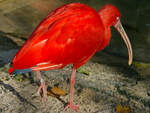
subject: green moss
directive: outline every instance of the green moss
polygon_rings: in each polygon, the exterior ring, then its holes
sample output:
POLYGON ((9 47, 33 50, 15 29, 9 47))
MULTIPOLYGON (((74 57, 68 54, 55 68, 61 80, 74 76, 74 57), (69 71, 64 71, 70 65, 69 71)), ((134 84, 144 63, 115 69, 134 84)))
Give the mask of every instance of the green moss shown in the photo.
POLYGON ((82 67, 81 67, 77 69, 77 72, 87 75, 90 75, 92 73, 88 71, 82 67))
POLYGON ((133 62, 133 66, 140 76, 141 77, 146 79, 150 79, 150 63, 137 62, 133 62))
POLYGON ((150 68, 150 63, 144 63, 135 61, 134 63, 133 61, 133 66, 135 66, 137 68, 150 68))
POLYGON ((21 82, 25 80, 27 80, 27 79, 24 75, 20 74, 16 74, 18 75, 15 75, 14 80, 21 82))

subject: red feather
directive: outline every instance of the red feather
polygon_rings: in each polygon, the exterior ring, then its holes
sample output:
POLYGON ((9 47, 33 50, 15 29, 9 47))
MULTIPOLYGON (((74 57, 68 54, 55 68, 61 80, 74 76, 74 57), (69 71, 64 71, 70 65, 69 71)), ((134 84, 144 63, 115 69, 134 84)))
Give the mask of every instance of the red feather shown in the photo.
MULTIPOLYGON (((15 69, 24 69, 38 66, 38 64, 48 62, 46 63, 50 66, 55 65, 60 65, 61 63, 61 68, 68 64, 74 64, 76 68, 80 66, 86 62, 101 46, 104 36, 104 27, 100 18, 97 12, 93 9, 86 5, 75 3, 73 4, 65 5, 60 8, 57 9, 49 14, 37 27, 27 41, 17 53, 12 62, 15 69)), ((58 66, 55 67, 58 68, 58 66)))
POLYGON ((9 74, 23 73, 27 72, 36 71, 37 77, 41 82, 38 92, 43 91, 44 99, 46 103, 47 97, 47 89, 45 83, 40 74, 39 70, 46 70, 62 68, 68 64, 73 64, 72 74, 70 80, 70 99, 65 109, 70 108, 75 109, 73 110, 78 110, 78 106, 74 105, 73 100, 74 87, 75 81, 75 77, 76 69, 88 61, 96 52, 101 50, 108 45, 110 41, 111 33, 110 26, 114 26, 120 33, 127 46, 129 54, 129 64, 133 63, 132 62, 132 48, 129 40, 121 24, 120 19, 120 13, 117 8, 112 5, 106 5, 97 12, 93 9, 86 5, 78 3, 74 3, 65 5, 57 9, 48 15, 38 26, 32 34, 27 41, 18 52, 12 61, 12 64, 9 70, 9 74))

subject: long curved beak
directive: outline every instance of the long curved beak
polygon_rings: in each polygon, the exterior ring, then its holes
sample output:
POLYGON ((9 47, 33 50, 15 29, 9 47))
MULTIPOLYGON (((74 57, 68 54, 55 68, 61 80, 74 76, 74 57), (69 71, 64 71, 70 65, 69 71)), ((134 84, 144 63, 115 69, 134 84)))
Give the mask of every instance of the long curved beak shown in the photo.
POLYGON ((114 26, 121 35, 128 49, 128 53, 129 57, 128 64, 131 65, 133 60, 133 58, 132 47, 128 37, 123 27, 122 26, 121 22, 120 21, 119 19, 118 21, 114 26))

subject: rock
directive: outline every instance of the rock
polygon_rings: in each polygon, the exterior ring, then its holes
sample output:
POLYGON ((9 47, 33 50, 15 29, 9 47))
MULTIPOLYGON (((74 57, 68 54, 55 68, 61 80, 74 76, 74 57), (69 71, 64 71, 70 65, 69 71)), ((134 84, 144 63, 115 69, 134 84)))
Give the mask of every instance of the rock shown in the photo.
POLYGON ((0 107, 0 113, 2 113, 2 109, 0 107))
MULTIPOLYGON (((76 104, 80 105, 80 110, 82 113, 87 112, 91 113, 98 112, 108 112, 108 113, 116 111, 116 105, 128 105, 130 109, 136 113, 140 112, 149 113, 148 110, 150 110, 149 106, 150 100, 149 96, 147 95, 146 86, 145 80, 140 81, 135 77, 137 76, 134 70, 128 70, 131 68, 126 68, 126 64, 117 66, 114 62, 118 62, 122 61, 123 64, 127 60, 120 57, 112 56, 108 54, 102 52, 101 55, 97 55, 89 62, 83 66, 83 69, 88 69, 92 73, 88 76, 81 73, 77 73, 76 76, 75 95, 74 100, 76 104), (113 62, 107 63, 108 60, 113 62)), ((4 102, 2 106, 0 103, 0 108, 5 108, 6 105, 12 105, 8 107, 7 112, 11 111, 16 112, 27 113, 26 109, 31 112, 38 113, 38 111, 45 112, 50 111, 54 113, 70 113, 71 110, 63 111, 64 105, 68 100, 69 96, 69 85, 67 81, 70 77, 71 71, 71 67, 67 66, 61 70, 56 70, 46 71, 42 72, 43 77, 46 81, 47 85, 51 87, 55 87, 55 85, 64 90, 67 91, 67 95, 59 98, 48 96, 47 108, 46 110, 43 103, 41 105, 39 95, 33 96, 37 91, 38 87, 36 84, 37 80, 33 74, 29 75, 34 77, 34 81, 35 82, 31 83, 27 81, 18 82, 13 79, 9 79, 6 81, 1 81, 1 78, 6 76, 7 72, 0 72, 1 77, 0 78, 0 86, 2 86, 2 93, 0 93, 0 102, 4 102)), ((4 67, 8 70, 8 65, 4 67)))
POLYGON ((18 0, 20 1, 14 0, 2 0, 0 6, 0 25, 0 31, 2 31, 8 33, 13 33, 22 34, 22 36, 27 37, 30 35, 33 30, 41 20, 42 19, 52 10, 57 7, 63 4, 60 0, 54 0, 56 1, 50 0, 31 0, 27 2, 25 1, 27 0, 18 0))
MULTIPOLYGON (((3 68, 4 72, 6 69, 5 67, 4 65, 9 63, 13 57, 14 55, 17 51, 17 49, 11 49, 13 50, 5 51, 1 51, 0 55, 0 59, 1 63, 0 61, 0 67, 3 66, 4 66, 3 68)), ((9 68, 7 68, 7 69, 8 69, 9 68)), ((8 67, 7 65, 6 68, 7 66, 8 67)))

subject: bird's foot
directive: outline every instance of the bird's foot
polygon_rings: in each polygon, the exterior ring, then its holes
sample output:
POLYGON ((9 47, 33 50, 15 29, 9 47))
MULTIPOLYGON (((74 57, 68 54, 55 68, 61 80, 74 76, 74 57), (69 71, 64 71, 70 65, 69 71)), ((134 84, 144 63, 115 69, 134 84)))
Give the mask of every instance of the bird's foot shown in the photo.
POLYGON ((72 104, 74 103, 68 103, 65 107, 64 111, 65 110, 69 108, 70 108, 78 112, 79 106, 77 105, 72 104))
POLYGON ((47 88, 44 80, 41 78, 40 82, 41 82, 40 86, 38 90, 38 94, 40 94, 40 99, 42 102, 42 97, 41 92, 43 95, 43 96, 45 104, 47 103, 47 88))

